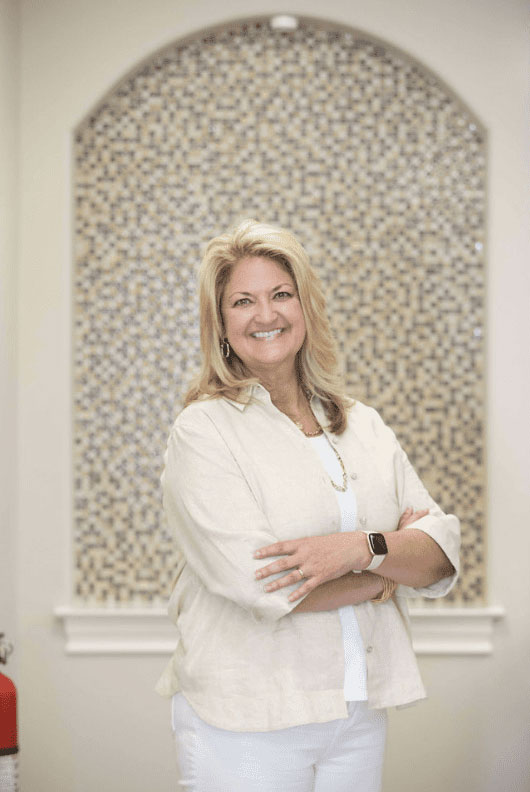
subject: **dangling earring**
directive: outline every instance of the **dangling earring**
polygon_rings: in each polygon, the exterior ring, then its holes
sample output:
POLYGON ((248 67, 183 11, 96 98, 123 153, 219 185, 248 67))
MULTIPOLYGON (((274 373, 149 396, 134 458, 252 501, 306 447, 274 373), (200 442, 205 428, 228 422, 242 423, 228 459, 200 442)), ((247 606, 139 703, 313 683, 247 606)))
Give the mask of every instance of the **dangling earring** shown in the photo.
POLYGON ((230 357, 231 350, 227 337, 220 342, 220 344, 221 350, 224 358, 227 359, 230 357))

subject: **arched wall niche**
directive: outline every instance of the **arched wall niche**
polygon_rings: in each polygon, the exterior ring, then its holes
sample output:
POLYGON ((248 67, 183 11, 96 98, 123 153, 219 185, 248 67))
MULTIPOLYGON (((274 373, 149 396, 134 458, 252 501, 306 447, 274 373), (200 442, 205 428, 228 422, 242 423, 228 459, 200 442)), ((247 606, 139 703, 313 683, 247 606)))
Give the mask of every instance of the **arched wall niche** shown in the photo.
POLYGON ((302 240, 323 280, 350 394, 377 407, 397 434, 427 486, 443 508, 462 517, 464 542, 462 578, 450 598, 453 604, 482 604, 485 596, 484 551, 484 278, 486 135, 479 121, 437 76, 403 52, 364 33, 321 20, 300 17, 296 31, 271 30, 268 17, 229 22, 175 42, 145 60, 112 88, 75 130, 73 179, 75 236, 74 325, 74 600, 87 604, 158 603, 168 596, 174 568, 173 542, 162 517, 159 483, 167 434, 198 361, 196 273, 206 241, 246 216, 286 225, 302 240))

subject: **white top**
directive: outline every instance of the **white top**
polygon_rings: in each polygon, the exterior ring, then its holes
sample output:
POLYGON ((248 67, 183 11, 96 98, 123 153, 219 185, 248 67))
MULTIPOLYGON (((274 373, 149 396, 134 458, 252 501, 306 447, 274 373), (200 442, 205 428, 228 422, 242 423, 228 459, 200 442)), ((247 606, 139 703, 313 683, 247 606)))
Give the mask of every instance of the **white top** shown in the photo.
MULTIPOLYGON (((341 623, 344 647, 344 693, 346 701, 358 701, 367 699, 366 669, 366 659, 364 647, 353 605, 349 605, 338 608, 341 623)), ((310 439, 311 444, 317 452, 329 476, 336 484, 341 485, 343 477, 342 471, 338 458, 325 434, 310 439)), ((340 508, 341 520, 340 531, 356 531, 356 522, 357 508, 355 495, 347 479, 347 488, 345 492, 334 490, 340 508)))
MULTIPOLYGON (((169 437, 162 480, 164 511, 175 540, 175 578, 168 611, 176 626, 176 649, 157 685, 157 692, 169 696, 180 690, 201 719, 217 727, 235 731, 265 731, 344 718, 349 714, 344 694, 344 645, 339 611, 293 612, 299 601, 288 601, 288 596, 300 582, 267 594, 254 572, 266 564, 253 556, 256 549, 280 541, 340 532, 341 518, 337 497, 317 453, 310 453, 311 443, 273 403, 267 390, 257 384, 237 402, 223 398, 195 400, 177 416, 169 437)), ((395 436, 376 411, 356 400, 349 405, 347 427, 337 436, 326 430, 327 418, 320 400, 314 396, 310 406, 343 460, 356 498, 358 524, 369 530, 394 531, 405 508, 428 509, 428 514, 412 524, 435 540, 458 570, 459 520, 452 515, 445 515, 426 491, 395 436)), ((363 602, 354 608, 366 653, 368 706, 377 708, 410 703, 425 696, 408 629, 406 597, 415 596, 439 597, 450 591, 457 574, 416 591, 399 585, 395 597, 384 603, 363 602)))

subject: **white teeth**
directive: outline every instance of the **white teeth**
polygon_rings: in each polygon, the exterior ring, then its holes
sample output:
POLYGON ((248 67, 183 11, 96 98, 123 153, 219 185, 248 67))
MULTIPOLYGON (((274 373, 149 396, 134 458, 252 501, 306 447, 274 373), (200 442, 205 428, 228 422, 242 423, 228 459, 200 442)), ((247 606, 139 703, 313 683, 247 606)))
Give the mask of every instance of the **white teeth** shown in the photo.
POLYGON ((269 338, 273 337, 282 332, 282 329, 276 329, 271 331, 265 332, 257 332, 250 334, 254 337, 257 338, 269 338))

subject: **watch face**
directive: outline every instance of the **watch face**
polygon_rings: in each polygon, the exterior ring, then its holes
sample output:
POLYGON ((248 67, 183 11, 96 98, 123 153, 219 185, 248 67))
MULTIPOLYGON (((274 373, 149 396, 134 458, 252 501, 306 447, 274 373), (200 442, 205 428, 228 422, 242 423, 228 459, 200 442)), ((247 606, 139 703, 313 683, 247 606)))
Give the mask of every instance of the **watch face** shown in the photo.
POLYGON ((385 555, 388 551, 386 541, 384 535, 380 533, 369 533, 369 540, 372 551, 375 555, 385 555))

